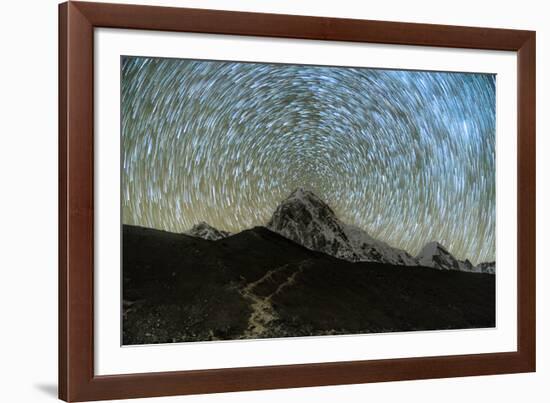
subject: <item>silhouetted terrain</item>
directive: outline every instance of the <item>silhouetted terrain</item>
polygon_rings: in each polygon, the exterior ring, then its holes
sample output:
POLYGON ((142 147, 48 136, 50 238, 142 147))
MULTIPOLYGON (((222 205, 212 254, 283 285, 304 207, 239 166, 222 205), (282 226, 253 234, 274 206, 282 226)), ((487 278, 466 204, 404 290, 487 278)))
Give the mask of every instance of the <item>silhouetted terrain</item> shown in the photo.
POLYGON ((495 275, 370 262, 351 262, 308 249, 263 227, 257 227, 217 240, 208 240, 196 237, 125 225, 123 229, 123 345, 230 339, 322 335, 445 329, 482 328, 495 326, 495 275))

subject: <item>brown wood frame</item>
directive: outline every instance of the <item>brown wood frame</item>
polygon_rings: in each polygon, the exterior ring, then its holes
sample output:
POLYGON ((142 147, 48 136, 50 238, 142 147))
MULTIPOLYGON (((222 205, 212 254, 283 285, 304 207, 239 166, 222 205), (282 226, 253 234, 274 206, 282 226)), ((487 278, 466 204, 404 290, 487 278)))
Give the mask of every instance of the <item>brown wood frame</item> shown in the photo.
POLYGON ((388 22, 175 8, 76 2, 68 2, 59 5, 59 398, 68 401, 78 401, 221 392, 434 378, 526 372, 535 371, 535 47, 535 32, 526 31, 388 22), (95 27, 120 28, 344 41, 515 51, 518 55, 518 196, 518 273, 518 351, 514 352, 292 365, 103 376, 94 376, 93 293, 94 210, 93 87, 94 40, 93 31, 95 27))

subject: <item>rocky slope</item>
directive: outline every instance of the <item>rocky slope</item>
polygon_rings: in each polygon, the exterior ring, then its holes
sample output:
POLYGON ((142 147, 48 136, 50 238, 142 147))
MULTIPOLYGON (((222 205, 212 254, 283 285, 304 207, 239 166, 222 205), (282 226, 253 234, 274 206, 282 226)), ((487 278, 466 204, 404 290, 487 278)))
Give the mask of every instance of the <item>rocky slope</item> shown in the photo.
POLYGON ((125 225, 122 233, 123 315, 123 345, 219 340, 408 331, 446 329, 482 328, 495 326, 495 276, 484 274, 419 267, 413 269, 399 265, 371 262, 351 262, 309 249, 263 227, 258 227, 214 241, 187 235, 125 225))

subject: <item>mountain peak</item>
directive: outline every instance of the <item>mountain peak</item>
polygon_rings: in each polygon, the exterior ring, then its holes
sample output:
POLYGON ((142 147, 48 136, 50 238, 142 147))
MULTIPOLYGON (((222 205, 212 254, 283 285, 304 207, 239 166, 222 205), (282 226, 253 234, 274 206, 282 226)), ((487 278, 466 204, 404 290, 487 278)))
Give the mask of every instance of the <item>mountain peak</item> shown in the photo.
POLYGON ((290 194, 287 198, 287 199, 292 198, 311 198, 318 199, 320 200, 318 196, 313 192, 309 190, 302 187, 298 187, 290 193, 290 194))
POLYGON ((427 243, 416 257, 420 265, 430 267, 446 270, 475 271, 479 270, 467 259, 463 261, 456 258, 441 244, 435 241, 427 243))
POLYGON ((301 187, 299 187, 292 191, 287 198, 283 200, 281 204, 288 202, 301 202, 309 205, 312 207, 325 207, 330 209, 326 202, 325 202, 318 196, 312 191, 301 187))
POLYGON ((368 261, 401 265, 417 265, 416 260, 405 251, 395 248, 373 238, 365 231, 357 227, 345 224, 338 219, 333 211, 324 201, 311 191, 301 188, 297 188, 279 205, 268 224, 269 229, 310 249, 318 251, 349 261, 368 261))
POLYGON ((299 220, 305 220, 307 224, 315 217, 321 220, 329 222, 332 221, 337 221, 336 215, 327 203, 324 201, 312 191, 299 187, 289 194, 290 195, 279 204, 271 220, 278 215, 284 214, 288 218, 294 221, 299 220))
POLYGON ((200 222, 194 225, 187 233, 189 235, 207 240, 216 240, 220 239, 225 238, 231 235, 229 232, 216 229, 216 228, 210 225, 204 221, 200 221, 200 222))
POLYGON ((327 204, 311 191, 301 188, 297 188, 285 199, 277 207, 267 226, 271 230, 310 249, 326 253, 333 256, 347 260, 355 261, 359 258, 354 252, 342 225, 332 210, 327 204))

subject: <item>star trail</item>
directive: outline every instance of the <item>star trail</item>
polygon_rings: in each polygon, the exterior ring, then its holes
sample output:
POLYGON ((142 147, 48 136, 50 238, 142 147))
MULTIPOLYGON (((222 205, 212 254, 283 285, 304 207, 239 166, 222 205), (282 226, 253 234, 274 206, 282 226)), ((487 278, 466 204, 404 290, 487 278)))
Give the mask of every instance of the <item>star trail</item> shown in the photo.
POLYGON ((328 203, 342 221, 359 226, 376 238, 415 254, 428 242, 436 240, 446 246, 456 257, 476 263, 495 260, 495 76, 490 74, 409 71, 360 68, 208 61, 123 56, 121 65, 122 219, 124 223, 183 233, 202 220, 219 229, 235 232, 258 225, 265 225, 279 203, 298 187, 308 188, 328 203))

